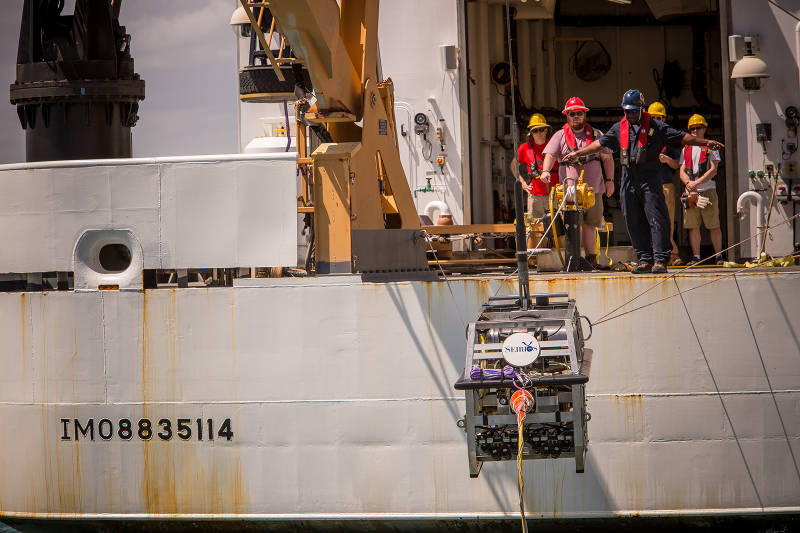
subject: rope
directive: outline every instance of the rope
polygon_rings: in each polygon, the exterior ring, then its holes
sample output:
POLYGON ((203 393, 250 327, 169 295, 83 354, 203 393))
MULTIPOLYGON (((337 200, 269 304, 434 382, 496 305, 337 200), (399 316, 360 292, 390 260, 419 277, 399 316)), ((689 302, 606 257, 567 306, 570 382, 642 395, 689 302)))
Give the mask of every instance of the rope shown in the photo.
MULTIPOLYGON (((518 138, 517 131, 518 126, 517 122, 514 92, 515 83, 514 76, 514 67, 511 38, 511 18, 509 0, 505 1, 508 59, 510 67, 510 87, 512 114, 512 137, 515 142, 518 138)), ((525 416, 524 409, 520 409, 518 416, 518 469, 519 499, 522 533, 527 533, 523 493, 524 485, 523 483, 522 472, 523 421, 525 416)), ((519 169, 519 156, 517 151, 515 155, 517 167, 519 169)), ((527 308, 527 302, 523 304, 523 308, 527 308)), ((518 251, 521 243, 517 243, 517 249, 518 251)), ((516 213, 517 216, 521 216, 521 213, 516 213)), ((519 297, 523 297, 522 293, 519 297)), ((527 256, 525 260, 527 263, 527 256)))
POLYGON ((747 308, 745 304, 741 290, 736 276, 733 276, 736 286, 751 333, 756 349, 769 389, 784 435, 795 470, 800 481, 800 469, 793 451, 791 444, 775 395, 765 364, 754 330, 747 308))
MULTIPOLYGON (((596 325, 601 324, 632 313, 639 310, 643 309, 678 296, 678 294, 676 293, 634 308, 619 314, 597 321, 592 324, 596 325)), ((740 273, 742 271, 736 270, 737 271, 722 275, 710 281, 684 290, 683 293, 685 293, 704 287, 740 273)), ((768 264, 761 265, 748 269, 748 272, 756 271, 771 266, 768 264)), ((800 253, 799 253, 788 256, 794 258, 800 257, 800 253)), ((673 277, 669 277, 668 279, 673 279, 673 277)))
POLYGON ((527 412, 533 405, 534 400, 532 394, 526 390, 517 390, 511 397, 509 404, 511 408, 517 415, 518 442, 517 459, 519 501, 522 531, 523 533, 527 533, 527 526, 525 516, 523 470, 522 464, 524 443, 524 422, 527 412))
POLYGON ((490 379, 499 379, 503 378, 515 380, 519 375, 512 366, 506 365, 501 369, 483 369, 479 366, 476 365, 471 368, 469 375, 471 380, 490 379))
MULTIPOLYGON (((610 238, 608 226, 609 222, 605 222, 604 232, 606 233, 606 237, 605 254, 609 261, 609 267, 613 266, 613 261, 608 255, 609 246, 610 238)), ((595 254, 598 259, 598 263, 601 256, 602 247, 601 243, 600 234, 601 232, 599 228, 596 232, 596 237, 595 254)))
POLYGON ((434 258, 441 273, 446 282, 455 308, 464 328, 466 329, 467 323, 462 316, 460 307, 457 302, 455 298, 454 293, 450 281, 447 277, 440 263, 438 256, 435 249, 433 245, 431 236, 424 232, 425 237, 428 243, 433 254, 434 258))
MULTIPOLYGON (((566 265, 564 257, 561 254, 558 235, 554 226, 552 233, 557 255, 562 265, 562 267, 566 268, 566 265)), ((555 192, 554 188, 550 193, 549 200, 549 204, 551 216, 551 227, 556 219, 556 214, 553 213, 553 199, 555 192)), ((566 201, 567 195, 565 191, 561 206, 559 208, 559 212, 564 205, 566 201)))
POLYGON ((679 295, 691 327, 706 365, 716 392, 720 401, 725 415, 727 419, 741 455, 747 472, 760 506, 763 510, 764 506, 759 493, 748 463, 740 443, 738 436, 735 431, 734 426, 709 363, 708 359, 704 350, 686 303, 682 293, 677 283, 677 280, 673 280, 679 295))
MULTIPOLYGON (((595 325, 608 321, 607 318, 616 312, 662 284, 672 279, 679 273, 685 272, 708 261, 716 256, 716 253, 701 260, 697 263, 665 277, 665 278, 606 313, 594 321, 595 325)), ((724 253, 745 243, 759 236, 764 232, 768 232, 771 228, 767 227, 761 231, 726 248, 719 252, 724 253)), ((792 217, 787 218, 772 228, 773 229, 785 224, 800 216, 800 212, 792 217)), ((620 317, 628 312, 622 314, 613 316, 612 318, 620 317)), ((635 309, 638 309, 649 306, 650 304, 635 309)))
POLYGON ((527 533, 527 526, 525 517, 524 494, 524 486, 522 460, 524 439, 523 437, 524 415, 524 411, 518 414, 518 441, 517 460, 518 480, 519 500, 522 532, 527 533))
MULTIPOLYGON (((543 232, 542 236, 534 248, 539 248, 544 240, 548 232, 553 228, 553 235, 555 235, 554 223, 557 217, 561 213, 566 201, 566 193, 559 207, 554 216, 552 213, 552 201, 551 204, 551 220, 549 225, 543 232)), ((516 274, 517 270, 515 270, 510 274, 499 281, 501 281, 496 290, 493 296, 497 296, 497 295, 502 287, 502 283, 511 279, 516 274)), ((558 246, 556 237, 556 246, 558 246)), ((560 253, 558 258, 561 258, 560 253)), ((564 262, 562 258, 562 265, 564 262)))

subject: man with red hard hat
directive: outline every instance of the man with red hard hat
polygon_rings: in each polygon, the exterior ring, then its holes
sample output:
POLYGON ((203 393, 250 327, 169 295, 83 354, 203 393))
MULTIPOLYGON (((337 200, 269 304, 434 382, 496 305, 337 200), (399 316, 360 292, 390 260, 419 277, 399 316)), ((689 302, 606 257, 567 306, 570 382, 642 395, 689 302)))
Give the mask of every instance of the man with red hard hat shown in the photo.
POLYGON ((677 130, 658 120, 652 120, 649 114, 643 110, 645 103, 640 91, 633 89, 626 92, 622 101, 624 117, 612 126, 609 131, 586 147, 570 153, 565 158, 569 163, 607 148, 619 149, 622 168, 621 196, 623 211, 631 241, 638 260, 634 273, 665 273, 671 250, 668 213, 662 189, 659 155, 664 147, 684 145, 706 146, 714 151, 724 147, 720 142, 705 139, 701 139, 683 131, 677 130))
POLYGON ((612 153, 609 149, 602 150, 599 155, 591 155, 565 163, 565 156, 589 145, 601 136, 602 132, 590 126, 586 121, 586 114, 589 110, 580 98, 574 97, 568 99, 562 112, 567 118, 567 123, 553 135, 544 150, 545 157, 542 168, 542 177, 548 177, 557 161, 560 181, 567 186, 574 185, 582 169, 583 179, 595 192, 595 205, 583 213, 583 223, 581 229, 581 240, 586 258, 591 265, 596 267, 597 261, 595 250, 597 236, 596 229, 604 227, 602 192, 609 198, 614 192, 614 167, 612 153))

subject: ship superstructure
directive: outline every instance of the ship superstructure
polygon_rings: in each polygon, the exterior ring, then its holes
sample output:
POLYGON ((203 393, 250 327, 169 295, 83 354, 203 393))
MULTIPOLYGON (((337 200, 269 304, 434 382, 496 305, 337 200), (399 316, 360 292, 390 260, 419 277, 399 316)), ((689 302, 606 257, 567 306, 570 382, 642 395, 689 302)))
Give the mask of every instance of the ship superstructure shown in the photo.
MULTIPOLYGON (((0 255, 0 420, 9 431, 0 448, 0 521, 22 530, 42 527, 108 529, 110 519, 147 527, 222 529, 240 527, 360 527, 475 526, 519 518, 521 499, 528 519, 569 519, 578 524, 623 527, 619 518, 670 519, 677 525, 744 519, 787 525, 797 522, 800 481, 798 462, 800 275, 796 268, 694 269, 633 277, 628 272, 536 273, 522 283, 512 269, 527 262, 527 246, 509 253, 503 240, 517 229, 488 203, 495 195, 508 204, 506 183, 491 178, 504 156, 507 97, 548 107, 565 91, 544 83, 549 65, 565 42, 609 42, 605 32, 632 39, 623 24, 599 27, 604 12, 670 41, 693 34, 672 2, 631 2, 631 8, 603 5, 588 23, 565 2, 451 2, 415 10, 389 2, 378 3, 277 1, 264 5, 243 0, 238 16, 240 43, 249 41, 242 109, 263 109, 293 92, 298 101, 285 110, 286 151, 208 156, 77 159, 0 165, 0 241, 10 253, 0 255), (439 68, 436 95, 396 65, 400 47, 377 46, 398 31, 391 22, 423 15, 411 42, 437 59, 417 57, 421 70, 439 68), (508 84, 491 64, 507 22, 515 48, 508 84), (534 395, 523 423, 514 414, 511 397, 518 388, 534 395), (429 25, 437 23, 454 40, 432 46, 429 25), (513 432, 521 428, 528 446, 516 465, 513 432), (433 199, 443 203, 430 209, 456 226, 419 218, 433 199), (573 40, 588 31, 596 41, 573 40)), ((752 129, 731 124, 748 120, 740 93, 756 104, 766 97, 791 105, 777 69, 770 66, 772 78, 756 90, 722 76, 707 92, 722 99, 723 128, 743 146, 729 146, 727 184, 733 191, 749 180, 740 171, 755 160, 744 147, 752 129)), ((762 231, 772 255, 791 255, 785 231, 794 226, 790 191, 767 232, 728 221, 729 230, 757 248, 762 231)), ((720 47, 733 29, 745 35, 743 9, 757 26, 765 15, 736 0, 699 6, 704 24, 716 23, 720 47)), ((762 34, 760 53, 772 66, 772 37, 762 34)), ((112 2, 78 0, 81 9, 112 2)), ((762 179, 777 192, 778 175, 762 179)), ((785 120, 783 152, 792 126, 785 120)), ((777 142, 762 140, 771 155, 777 142)), ((754 255, 738 246, 739 258, 754 255)), ((616 66, 618 51, 606 50, 616 66)))

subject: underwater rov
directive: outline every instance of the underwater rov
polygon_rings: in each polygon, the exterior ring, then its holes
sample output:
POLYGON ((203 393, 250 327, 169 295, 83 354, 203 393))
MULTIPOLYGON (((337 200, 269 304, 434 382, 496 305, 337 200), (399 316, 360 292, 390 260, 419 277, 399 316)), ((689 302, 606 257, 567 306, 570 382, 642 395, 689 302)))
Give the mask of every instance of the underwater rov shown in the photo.
POLYGON ((527 302, 517 296, 490 297, 475 320, 468 325, 467 334, 465 371, 455 384, 455 389, 464 391, 466 398, 466 415, 458 424, 466 430, 470 477, 477 478, 484 462, 516 460, 521 427, 523 441, 521 460, 566 457, 575 457, 576 472, 583 473, 587 439, 587 423, 591 416, 586 411, 584 386, 588 379, 588 350, 584 349, 584 337, 579 314, 575 302, 564 293, 530 295, 527 302), (519 408, 514 406, 515 392, 529 391, 532 401, 526 401, 524 420, 520 424, 517 415, 519 408))

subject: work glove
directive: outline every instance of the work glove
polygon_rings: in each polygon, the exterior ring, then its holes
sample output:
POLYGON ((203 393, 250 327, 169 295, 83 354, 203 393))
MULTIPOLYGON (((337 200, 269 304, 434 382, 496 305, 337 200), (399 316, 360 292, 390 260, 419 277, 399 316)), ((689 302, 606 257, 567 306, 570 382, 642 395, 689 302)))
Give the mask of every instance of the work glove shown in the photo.
POLYGON ((699 195, 696 202, 697 207, 701 209, 705 208, 711 205, 712 203, 709 198, 705 197, 706 196, 699 195))
POLYGON ((565 199, 567 203, 574 203, 575 201, 576 189, 575 185, 572 185, 565 187, 565 199))

